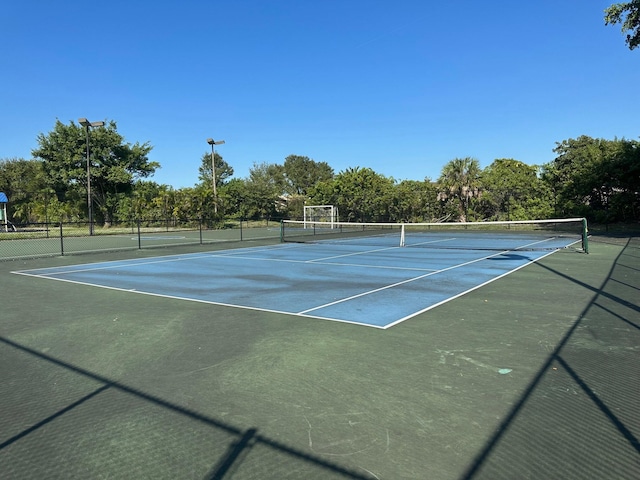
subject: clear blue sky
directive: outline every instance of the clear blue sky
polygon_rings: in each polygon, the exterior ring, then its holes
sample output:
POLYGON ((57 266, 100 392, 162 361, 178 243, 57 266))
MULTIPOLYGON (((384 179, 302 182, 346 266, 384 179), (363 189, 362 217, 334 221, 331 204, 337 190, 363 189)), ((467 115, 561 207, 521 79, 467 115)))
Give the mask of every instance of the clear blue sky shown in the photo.
POLYGON ((619 26, 604 26, 603 12, 614 0, 459 1, 411 0, 334 0, 86 1, 66 0, 62 2, 26 0, 6 2, 0 15, 1 68, 0 83, 0 159, 31 158, 38 134, 51 132, 57 118, 65 124, 84 116, 92 120, 115 120, 127 143, 148 142, 154 147, 149 158, 163 165, 151 180, 178 188, 196 185, 201 156, 210 150, 207 137, 227 141, 216 150, 235 169, 235 177, 245 178, 254 163, 282 163, 290 153, 329 163, 337 173, 349 167, 366 167, 396 179, 437 179, 444 164, 457 157, 476 157, 484 168, 497 158, 513 158, 529 164, 541 164, 553 160, 555 143, 580 136, 638 139, 640 103, 640 51, 629 51, 619 26))

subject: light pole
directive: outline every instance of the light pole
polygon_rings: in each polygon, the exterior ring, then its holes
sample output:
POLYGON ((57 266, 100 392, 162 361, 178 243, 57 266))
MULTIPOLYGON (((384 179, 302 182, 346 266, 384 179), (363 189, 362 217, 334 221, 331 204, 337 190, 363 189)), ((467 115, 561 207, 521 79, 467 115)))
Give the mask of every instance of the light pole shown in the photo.
POLYGON ((218 211, 217 208, 217 196, 216 179, 214 151, 214 146, 224 144, 225 140, 215 141, 211 138, 207 138, 207 143, 211 145, 212 151, 211 155, 212 171, 213 194, 214 198, 214 212, 216 215, 218 211))
POLYGON ((85 127, 86 133, 86 157, 87 179, 87 201, 89 221, 89 234, 93 235, 94 231, 93 226, 93 218, 91 190, 90 167, 90 155, 89 132, 90 127, 100 127, 105 125, 104 121, 90 122, 85 118, 79 118, 79 124, 85 127))

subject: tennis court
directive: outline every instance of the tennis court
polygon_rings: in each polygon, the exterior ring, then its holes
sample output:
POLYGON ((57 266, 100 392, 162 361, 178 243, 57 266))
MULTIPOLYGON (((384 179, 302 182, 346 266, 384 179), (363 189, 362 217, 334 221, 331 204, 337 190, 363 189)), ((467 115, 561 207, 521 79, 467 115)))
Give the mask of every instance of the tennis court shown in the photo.
POLYGON ((282 243, 274 239, 36 258, 0 262, 0 412, 0 461, 2 478, 241 479, 420 479, 603 478, 634 479, 640 477, 640 405, 636 389, 640 379, 640 236, 592 236, 588 256, 573 239, 534 247, 524 231, 507 247, 495 238, 471 249, 448 245, 418 247, 408 231, 405 246, 385 243, 379 234, 368 240, 326 232, 309 243, 282 243))
POLYGON ((160 257, 142 260, 87 264, 82 266, 20 271, 14 273, 145 294, 352 323, 383 328, 388 328, 504 276, 558 250, 565 249, 577 241, 572 237, 531 234, 517 236, 492 233, 476 233, 461 240, 454 235, 429 232, 416 245, 432 247, 428 249, 393 246, 398 240, 395 234, 341 238, 338 243, 323 240, 310 244, 285 244, 276 246, 223 250, 213 253, 160 257), (392 246, 377 247, 381 241, 392 246))

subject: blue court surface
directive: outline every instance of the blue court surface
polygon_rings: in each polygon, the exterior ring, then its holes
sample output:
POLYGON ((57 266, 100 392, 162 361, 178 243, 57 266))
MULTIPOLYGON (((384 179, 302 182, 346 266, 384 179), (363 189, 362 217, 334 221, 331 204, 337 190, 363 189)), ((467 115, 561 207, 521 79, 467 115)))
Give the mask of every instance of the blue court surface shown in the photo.
MULTIPOLYGON (((570 244, 570 240, 562 239, 547 249, 478 249, 389 247, 346 243, 340 244, 287 244, 108 262, 12 272, 18 274, 143 294, 314 318, 350 323, 386 329, 515 271, 570 244)), ((531 242, 520 238, 523 248, 531 242)))

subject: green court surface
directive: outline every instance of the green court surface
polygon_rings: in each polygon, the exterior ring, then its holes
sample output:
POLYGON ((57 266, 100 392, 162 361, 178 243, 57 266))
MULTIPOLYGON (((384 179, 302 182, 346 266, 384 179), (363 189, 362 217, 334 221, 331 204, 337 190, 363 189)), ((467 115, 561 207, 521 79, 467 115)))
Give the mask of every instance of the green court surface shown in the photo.
MULTIPOLYGON (((213 244, 1 261, 0 268, 0 476, 4 479, 284 479, 638 479, 640 473, 640 237, 601 237, 591 237, 589 255, 565 252, 552 254, 507 276, 386 330, 268 312, 149 296, 12 274, 12 271, 227 248, 234 244, 213 244)), ((246 240, 237 247, 260 244, 246 240)))

